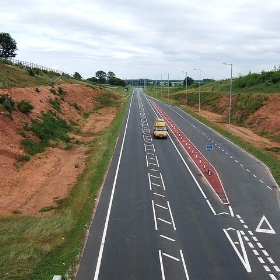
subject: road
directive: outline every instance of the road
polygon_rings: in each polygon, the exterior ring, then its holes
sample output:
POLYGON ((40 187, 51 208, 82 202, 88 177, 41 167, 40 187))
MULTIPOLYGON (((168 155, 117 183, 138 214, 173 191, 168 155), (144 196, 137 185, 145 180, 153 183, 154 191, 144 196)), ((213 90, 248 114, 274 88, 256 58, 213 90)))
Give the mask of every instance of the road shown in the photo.
POLYGON ((280 209, 279 188, 267 168, 255 158, 176 107, 164 104, 145 95, 141 89, 134 89, 128 111, 104 185, 77 274, 76 280, 135 279, 173 279, 280 279, 280 209), (219 175, 228 199, 228 203, 223 203, 185 149, 170 131, 168 139, 152 139, 153 121, 159 114, 153 102, 165 112, 215 168, 219 175), (211 146, 212 150, 206 150, 206 145, 211 146))

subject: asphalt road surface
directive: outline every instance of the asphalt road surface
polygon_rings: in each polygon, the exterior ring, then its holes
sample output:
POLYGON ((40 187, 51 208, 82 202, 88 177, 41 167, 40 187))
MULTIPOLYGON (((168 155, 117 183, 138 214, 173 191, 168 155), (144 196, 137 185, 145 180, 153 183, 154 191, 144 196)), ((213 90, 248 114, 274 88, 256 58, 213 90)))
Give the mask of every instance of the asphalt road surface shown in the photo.
POLYGON ((168 139, 152 139, 153 120, 159 115, 152 105, 151 98, 145 95, 142 89, 135 89, 131 97, 131 101, 104 186, 90 231, 77 275, 76 280, 139 279, 150 280, 215 279, 227 280, 246 279, 280 279, 280 195, 278 186, 266 166, 253 157, 187 114, 177 108, 153 99, 180 128, 218 172, 229 202, 224 205, 195 164, 170 131, 168 139))

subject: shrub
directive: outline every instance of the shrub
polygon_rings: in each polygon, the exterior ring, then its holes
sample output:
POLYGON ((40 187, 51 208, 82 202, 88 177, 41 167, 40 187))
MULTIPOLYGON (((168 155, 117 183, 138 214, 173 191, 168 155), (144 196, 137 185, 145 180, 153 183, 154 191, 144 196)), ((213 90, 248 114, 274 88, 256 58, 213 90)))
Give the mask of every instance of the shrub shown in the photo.
POLYGON ((35 71, 34 73, 33 69, 28 69, 28 72, 30 76, 35 76, 35 71))
POLYGON ((55 89, 53 88, 51 88, 50 91, 52 93, 55 95, 57 95, 57 93, 55 89))
POLYGON ((19 111, 25 114, 27 114, 33 110, 34 108, 34 106, 33 105, 28 102, 30 101, 23 100, 21 101, 17 104, 17 106, 19 111))
POLYGON ((50 99, 49 102, 53 108, 54 109, 59 112, 61 112, 60 103, 60 101, 56 98, 54 99, 50 99))
POLYGON ((0 97, 0 105, 1 103, 3 107, 11 114, 11 113, 15 106, 15 101, 10 97, 6 94, 2 94, 0 97))

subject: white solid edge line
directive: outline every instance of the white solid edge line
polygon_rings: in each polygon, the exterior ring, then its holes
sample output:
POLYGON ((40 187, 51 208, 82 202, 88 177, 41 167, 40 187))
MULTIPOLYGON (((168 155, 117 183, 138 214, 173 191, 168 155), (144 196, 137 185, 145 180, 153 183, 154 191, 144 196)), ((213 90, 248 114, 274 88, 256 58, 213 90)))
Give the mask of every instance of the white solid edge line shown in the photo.
POLYGON ((100 248, 97 263, 94 278, 94 280, 98 280, 99 272, 100 270, 103 253, 103 250, 105 245, 105 241, 107 233, 108 225, 109 222, 112 205, 116 184, 117 179, 119 170, 120 163, 122 155, 127 128, 130 115, 132 101, 132 97, 131 100, 129 108, 128 117, 126 123, 123 139, 122 143, 119 157, 114 180, 111 194, 106 218, 103 233, 100 248))

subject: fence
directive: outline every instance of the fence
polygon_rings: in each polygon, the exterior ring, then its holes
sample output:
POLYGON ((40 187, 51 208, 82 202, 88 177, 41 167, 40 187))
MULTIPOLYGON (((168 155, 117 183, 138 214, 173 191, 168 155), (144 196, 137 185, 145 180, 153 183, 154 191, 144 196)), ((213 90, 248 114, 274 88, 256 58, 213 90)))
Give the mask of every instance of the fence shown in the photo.
POLYGON ((68 73, 66 73, 62 71, 56 70, 58 69, 53 69, 43 66, 34 63, 18 60, 13 58, 9 58, 9 59, 3 61, 7 61, 10 65, 11 64, 26 68, 37 68, 43 71, 50 71, 56 73, 60 75, 65 75, 73 77, 72 76, 72 75, 68 73))

